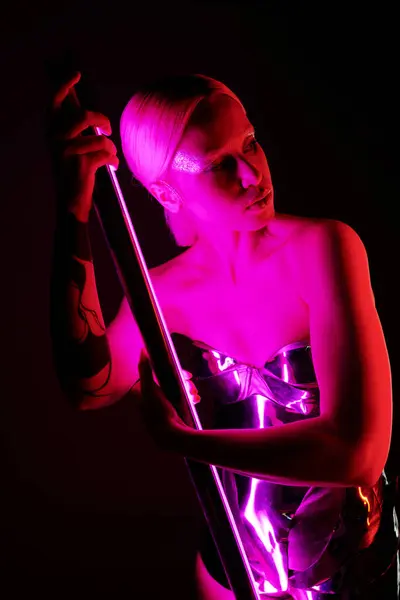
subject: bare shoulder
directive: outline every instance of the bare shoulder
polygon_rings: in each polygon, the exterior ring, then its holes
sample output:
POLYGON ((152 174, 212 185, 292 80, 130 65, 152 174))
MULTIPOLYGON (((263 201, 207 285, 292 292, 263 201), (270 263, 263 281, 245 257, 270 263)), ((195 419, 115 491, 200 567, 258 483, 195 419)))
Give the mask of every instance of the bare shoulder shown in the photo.
MULTIPOLYGON (((272 254, 281 255, 284 259, 284 263, 297 278, 304 281, 307 277, 328 265, 339 264, 347 254, 351 253, 362 262, 367 261, 366 249, 358 233, 349 224, 336 219, 309 217, 280 213, 276 213, 269 226, 270 235, 265 238, 265 245, 263 251, 267 260, 272 254)), ((188 289, 192 283, 202 281, 204 273, 195 255, 189 249, 170 260, 150 270, 150 275, 158 298, 162 301, 168 301, 184 288, 188 289)))
POLYGON ((364 286, 368 285, 369 273, 367 252, 365 246, 358 233, 353 227, 346 223, 337 219, 300 217, 291 215, 277 215, 276 221, 273 225, 277 230, 281 229, 284 242, 283 246, 286 265, 290 272, 297 289, 303 299, 307 302, 311 290, 320 284, 329 273, 331 280, 338 279, 344 280, 348 277, 354 277, 357 272, 364 280, 364 286))
POLYGON ((317 218, 301 217, 289 215, 278 215, 277 222, 282 225, 283 230, 287 232, 287 245, 290 255, 299 263, 307 259, 308 266, 315 261, 336 258, 340 259, 340 251, 351 250, 366 253, 365 246, 358 232, 350 225, 341 220, 326 218, 317 218))
POLYGON ((322 218, 309 220, 297 230, 297 234, 291 238, 288 255, 290 261, 291 271, 296 279, 297 287, 303 299, 309 306, 313 298, 321 298, 321 288, 328 294, 328 288, 332 292, 336 288, 337 301, 339 296, 343 298, 348 296, 347 291, 353 289, 351 296, 355 297, 354 287, 363 291, 364 296, 369 296, 373 298, 369 267, 369 260, 366 247, 358 232, 350 225, 341 220, 322 218))
POLYGON ((293 245, 298 244, 304 244, 318 238, 337 236, 347 236, 360 240, 360 237, 353 227, 343 221, 331 218, 313 217, 307 217, 278 213, 274 219, 275 224, 272 225, 272 231, 274 231, 274 227, 282 230, 282 232, 287 234, 288 239, 293 245))

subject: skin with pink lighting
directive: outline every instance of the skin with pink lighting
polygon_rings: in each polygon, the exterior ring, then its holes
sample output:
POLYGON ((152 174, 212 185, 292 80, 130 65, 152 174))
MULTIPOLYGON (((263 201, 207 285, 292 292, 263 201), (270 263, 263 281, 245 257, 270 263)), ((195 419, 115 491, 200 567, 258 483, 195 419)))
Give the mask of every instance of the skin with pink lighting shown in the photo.
MULTIPOLYGON (((71 336, 81 358, 86 343, 93 359, 73 389, 81 409, 97 409, 126 397, 140 404, 145 424, 160 449, 218 466, 238 520, 261 598, 278 597, 296 600, 342 599, 341 581, 336 576, 350 548, 368 548, 377 533, 387 501, 384 469, 390 445, 392 410, 390 365, 384 337, 375 304, 364 243, 351 227, 337 220, 303 218, 277 212, 269 163, 243 108, 234 98, 220 92, 198 103, 168 167, 148 188, 167 211, 185 216, 196 225, 197 240, 173 260, 151 270, 153 284, 185 373, 188 389, 205 426, 200 432, 184 423, 156 384, 137 327, 125 298, 114 321, 106 329, 97 294, 93 264, 83 231, 88 220, 96 168, 108 163, 118 166, 115 147, 105 140, 82 139, 79 134, 90 124, 111 132, 107 118, 95 113, 85 114, 65 136, 66 155, 77 160, 77 193, 67 201, 67 210, 78 222, 72 255, 74 280, 66 283, 68 303, 59 301, 57 306, 68 306, 71 336), (352 511, 346 510, 349 497, 352 511)), ((197 557, 196 572, 199 600, 235 600, 216 565, 219 561, 206 546, 197 557)), ((66 92, 79 78, 73 79, 57 95, 56 110, 60 110, 66 92)), ((388 541, 380 552, 391 552, 388 541)), ((75 355, 69 340, 68 356, 75 355)))
MULTIPOLYGON (((277 517, 260 504, 260 498, 268 497, 268 486, 310 486, 310 490, 337 488, 338 492, 326 493, 340 505, 343 497, 339 490, 348 486, 356 490, 360 510, 367 506, 366 527, 378 509, 372 501, 379 491, 370 489, 379 478, 388 451, 391 413, 388 357, 376 312, 374 327, 369 320, 373 307, 365 251, 357 235, 342 223, 316 223, 306 227, 284 228, 289 223, 274 213, 272 180, 265 155, 255 139, 254 131, 241 107, 231 98, 219 96, 202 108, 185 133, 167 177, 168 183, 178 193, 178 197, 158 197, 170 207, 179 202, 178 210, 187 210, 196 220, 202 235, 183 260, 184 269, 200 265, 213 283, 202 286, 209 290, 208 298, 219 298, 218 305, 229 295, 234 306, 249 306, 247 293, 259 294, 259 284, 254 281, 265 276, 275 283, 274 297, 282 303, 294 292, 309 307, 303 331, 304 347, 313 346, 313 363, 319 383, 318 400, 310 414, 309 390, 293 396, 285 405, 290 414, 308 415, 314 418, 283 420, 285 427, 273 428, 264 424, 261 413, 272 406, 264 401, 274 395, 271 390, 258 395, 253 411, 253 428, 194 431, 166 408, 165 425, 155 427, 151 415, 151 403, 156 402, 158 412, 165 400, 159 390, 147 386, 145 372, 140 370, 143 395, 148 404, 148 426, 161 447, 232 471, 236 478, 248 478, 248 491, 241 507, 241 520, 250 527, 252 543, 264 551, 264 575, 257 583, 260 594, 289 593, 293 599, 308 598, 315 600, 328 589, 314 584, 313 589, 299 590, 295 581, 288 581, 288 559, 295 563, 294 547, 304 545, 301 564, 316 561, 307 555, 307 541, 298 544, 292 534, 293 553, 289 559, 277 529, 277 517), (348 319, 368 336, 369 357, 363 353, 377 377, 354 378, 360 356, 348 319), (350 430, 343 420, 343 430, 337 418, 342 412, 337 399, 342 393, 334 380, 345 382, 348 376, 352 379, 352 409, 343 412, 343 419, 355 419, 350 430), (328 326, 338 328, 340 353, 327 352, 325 341, 317 333, 328 326), (291 292, 281 276, 292 279, 288 267, 295 260, 303 282, 291 292), (365 478, 359 468, 367 455, 374 458, 376 470, 365 478), (356 425, 360 411, 369 416, 369 423, 363 433, 356 425), (374 400, 374 387, 379 380, 379 396, 386 401, 379 407, 374 400), (277 247, 265 235, 266 230, 282 243, 277 247), (268 192, 267 202, 248 208, 268 192), (340 262, 340 254, 354 257, 346 264, 340 262), (341 365, 346 356, 347 367, 340 376, 341 365), (365 384, 370 389, 368 394, 360 392, 365 384), (372 455, 368 446, 372 443, 375 449, 372 455), (300 265, 309 265, 307 274, 300 265), (258 269, 259 256, 264 269, 258 269), (275 271, 281 263, 280 277, 275 271), (382 380, 386 386, 382 397, 382 380), (277 261, 266 258, 272 254, 277 261), (357 305, 360 313, 353 312, 357 305)), ((265 292, 261 292, 267 313, 276 318, 272 322, 255 309, 255 322, 268 323, 265 335, 255 335, 253 349, 250 353, 238 343, 223 342, 215 347, 234 347, 247 365, 263 365, 268 354, 265 339, 282 339, 283 308, 267 302, 265 292)), ((214 324, 203 307, 202 294, 197 301, 189 294, 192 310, 201 321, 202 336, 190 334, 192 339, 225 340, 211 331, 214 324), (206 312, 206 323, 199 316, 206 312)), ((213 347, 207 354, 218 355, 217 364, 232 379, 231 390, 240 377, 232 362, 231 354, 222 354, 213 347)), ((197 574, 207 588, 203 598, 225 597, 225 592, 209 581, 199 558, 197 574)), ((281 345, 274 348, 281 361, 281 382, 289 384, 289 372, 293 366, 281 345)), ((317 520, 313 525, 323 540, 327 533, 317 520)), ((301 314, 296 300, 290 312, 301 314)), ((315 491, 315 503, 321 505, 322 497, 315 491)), ((226 302, 227 321, 231 313, 226 302)))
MULTIPOLYGON (((229 96, 220 94, 197 108, 164 179, 177 191, 180 204, 179 208, 188 212, 198 223, 203 239, 214 246, 214 229, 217 225, 219 233, 230 247, 234 240, 235 247, 244 247, 239 252, 238 261, 243 251, 246 255, 250 246, 257 237, 256 231, 262 231, 266 223, 266 218, 273 216, 272 185, 271 178, 265 154, 255 138, 254 129, 241 106, 229 96), (268 210, 255 210, 259 208, 266 208, 267 202, 263 206, 249 207, 257 200, 264 198, 268 195, 268 210), (207 122, 209 131, 205 131, 203 122, 207 122)), ((169 195, 167 189, 166 193, 157 196, 160 202, 173 210, 177 209, 177 201, 169 195)), ((236 255, 237 251, 232 248, 232 252, 236 255)), ((221 246, 221 237, 217 243, 221 246)))
POLYGON ((188 153, 182 151, 178 151, 175 156, 171 167, 174 171, 194 174, 202 172, 202 165, 200 160, 192 156, 188 153))

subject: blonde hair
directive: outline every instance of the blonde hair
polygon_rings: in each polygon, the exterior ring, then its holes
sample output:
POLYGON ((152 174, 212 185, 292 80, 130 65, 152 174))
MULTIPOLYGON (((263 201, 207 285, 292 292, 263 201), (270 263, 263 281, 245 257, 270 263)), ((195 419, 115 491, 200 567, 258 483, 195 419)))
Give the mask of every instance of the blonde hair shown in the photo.
MULTIPOLYGON (((123 154, 133 175, 150 191, 151 185, 161 180, 172 160, 191 116, 200 101, 215 94, 226 94, 241 104, 236 95, 223 83, 203 75, 179 75, 165 78, 143 87, 133 95, 123 111, 120 122, 120 131, 123 154)), ((194 220, 182 209, 176 213, 164 210, 167 224, 178 246, 191 246, 196 238, 196 229, 194 220)))

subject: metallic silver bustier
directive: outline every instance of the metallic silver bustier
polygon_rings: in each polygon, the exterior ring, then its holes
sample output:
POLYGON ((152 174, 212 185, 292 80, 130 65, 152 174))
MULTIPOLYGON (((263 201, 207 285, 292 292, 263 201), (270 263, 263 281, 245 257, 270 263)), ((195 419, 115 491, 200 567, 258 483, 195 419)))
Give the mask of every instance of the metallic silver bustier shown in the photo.
MULTIPOLYGON (((310 597, 339 592, 343 585, 353 581, 355 586, 361 576, 364 583, 378 578, 395 559, 398 543, 398 531, 396 513, 394 507, 394 485, 388 481, 384 471, 374 487, 304 487, 276 484, 237 474, 225 469, 218 469, 237 524, 261 597, 287 597, 286 593, 293 589, 310 590, 310 597)), ((191 372, 202 401, 196 406, 203 428, 264 428, 318 416, 319 412, 319 391, 313 366, 310 346, 302 341, 285 346, 260 369, 243 364, 201 342, 195 342, 183 335, 174 333, 172 337, 183 368, 191 372)))

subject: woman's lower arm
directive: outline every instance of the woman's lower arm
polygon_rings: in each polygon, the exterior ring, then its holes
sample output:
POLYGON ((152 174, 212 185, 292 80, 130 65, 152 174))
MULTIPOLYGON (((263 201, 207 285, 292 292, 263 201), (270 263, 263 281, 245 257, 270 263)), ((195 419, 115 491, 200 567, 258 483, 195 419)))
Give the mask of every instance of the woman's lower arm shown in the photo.
POLYGON ((362 462, 357 465, 359 454, 353 445, 346 444, 330 431, 329 427, 321 417, 315 418, 265 429, 204 430, 200 431, 184 428, 177 437, 176 451, 189 458, 276 483, 301 486, 355 486, 373 484, 364 477, 362 462))
POLYGON ((71 213, 66 212, 58 217, 54 248, 53 267, 51 283, 50 318, 51 332, 55 365, 61 385, 73 402, 79 404, 86 395, 104 394, 110 378, 111 366, 111 356, 101 309, 97 291, 89 236, 88 223, 80 221, 71 213))

